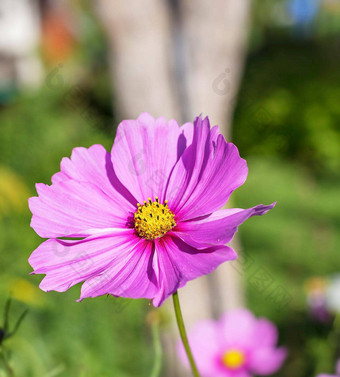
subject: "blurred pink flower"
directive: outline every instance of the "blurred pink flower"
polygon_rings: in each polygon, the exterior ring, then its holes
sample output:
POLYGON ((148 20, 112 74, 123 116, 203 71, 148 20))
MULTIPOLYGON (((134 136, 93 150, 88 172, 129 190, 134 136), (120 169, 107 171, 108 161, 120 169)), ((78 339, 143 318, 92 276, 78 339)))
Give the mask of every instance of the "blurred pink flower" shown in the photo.
MULTIPOLYGON (((219 321, 209 320, 205 320, 198 323, 192 328, 188 335, 189 340, 192 351, 199 370, 203 377, 250 377, 254 375, 269 375, 276 372, 282 365, 287 355, 287 351, 282 347, 276 348, 278 337, 278 331, 274 324, 264 318, 256 319, 252 313, 245 309, 237 309, 226 313, 219 321)), ((180 358, 187 364, 187 358, 184 352, 183 346, 179 342, 178 349, 180 358)))
POLYGON ((80 299, 107 294, 124 297, 153 299, 153 304, 158 307, 165 299, 188 281, 211 272, 222 263, 237 258, 236 252, 225 244, 231 241, 239 225, 251 216, 264 214, 276 205, 260 205, 247 209, 220 209, 227 201, 232 192, 245 182, 247 175, 246 161, 241 158, 235 145, 226 142, 216 126, 210 129, 209 119, 198 117, 193 124, 187 123, 180 127, 174 119, 168 122, 163 118, 156 119, 144 112, 137 120, 125 120, 120 125, 110 154, 100 144, 87 148, 75 148, 70 159, 65 157, 61 163, 61 171, 52 176, 52 185, 36 184, 38 197, 30 198, 29 204, 32 215, 31 227, 42 237, 48 239, 33 252, 29 259, 34 274, 46 274, 40 285, 41 290, 65 291, 79 282, 83 282, 80 299))
POLYGON ((307 296, 307 302, 309 314, 312 320, 323 323, 331 323, 334 319, 332 314, 327 305, 327 292, 329 284, 327 278, 317 276, 313 276, 305 281, 305 288, 307 296))

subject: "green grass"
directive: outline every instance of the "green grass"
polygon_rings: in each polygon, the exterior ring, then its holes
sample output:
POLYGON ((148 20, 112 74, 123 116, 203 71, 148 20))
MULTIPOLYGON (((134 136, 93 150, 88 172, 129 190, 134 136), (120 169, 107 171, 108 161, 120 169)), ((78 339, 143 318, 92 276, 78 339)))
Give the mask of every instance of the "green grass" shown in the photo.
POLYGON ((248 160, 249 170, 249 178, 243 187, 235 192, 234 201, 238 207, 248 207, 260 203, 268 204, 277 200, 277 206, 263 217, 251 219, 241 226, 239 231, 244 251, 252 263, 247 269, 245 277, 246 281, 248 305, 257 315, 268 317, 280 326, 282 342, 290 348, 290 357, 284 369, 280 372, 279 376, 311 376, 320 363, 329 367, 333 364, 324 361, 333 359, 334 350, 327 340, 327 336, 330 329, 329 325, 318 325, 312 322, 307 314, 306 294, 304 285, 306 280, 313 276, 326 276, 339 271, 340 261, 340 201, 338 196, 340 185, 323 181, 315 181, 307 172, 297 165, 277 160, 253 158, 248 160), (322 349, 323 353, 318 353, 317 349, 322 349))
MULTIPOLYGON (((304 304, 304 296, 302 290, 303 281, 313 275, 323 275, 337 272, 340 264, 340 236, 339 232, 340 220, 340 214, 339 185, 323 182, 317 182, 300 167, 277 160, 250 159, 248 163, 249 167, 249 177, 245 185, 235 192, 234 199, 237 205, 241 207, 248 207, 260 203, 270 203, 277 200, 277 206, 266 215, 260 218, 252 218, 239 228, 244 250, 255 258, 258 265, 266 269, 282 284, 290 290, 293 297, 292 302, 287 310, 301 308, 304 304)), ((256 305, 254 301, 263 300, 254 294, 249 297, 251 304, 256 305)), ((276 310, 268 305, 268 314, 276 310)))

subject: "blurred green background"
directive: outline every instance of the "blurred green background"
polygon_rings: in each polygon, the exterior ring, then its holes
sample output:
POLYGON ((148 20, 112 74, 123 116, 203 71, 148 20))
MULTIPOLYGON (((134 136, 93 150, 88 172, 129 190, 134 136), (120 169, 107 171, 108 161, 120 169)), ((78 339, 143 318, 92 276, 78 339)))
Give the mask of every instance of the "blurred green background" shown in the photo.
MULTIPOLYGON (((340 55, 340 3, 336 1, 310 2, 315 8, 298 1, 259 0, 254 2, 250 49, 233 122, 233 140, 248 161, 250 179, 232 196, 237 207, 247 207, 263 202, 279 202, 273 212, 262 218, 246 222, 239 231, 245 255, 245 276, 248 305, 255 313, 273 320, 280 327, 280 342, 288 347, 291 355, 277 376, 311 377, 319 372, 333 372, 337 350, 332 318, 319 320, 313 317, 307 299, 315 287, 327 285, 331 275, 340 271, 340 85, 339 59, 340 55), (312 285, 307 280, 317 276, 322 283, 312 285), (269 283, 258 285, 262 278, 269 283)), ((41 240, 29 226, 30 216, 26 199, 35 194, 34 183, 39 182, 49 183, 52 175, 59 170, 60 159, 71 154, 72 148, 100 143, 110 150, 117 122, 111 108, 105 40, 95 18, 87 6, 79 8, 84 20, 84 34, 67 66, 50 66, 42 86, 34 90, 23 90, 14 84, 1 87, 0 131, 0 267, 1 271, 0 310, 11 292, 14 300, 11 316, 12 322, 27 306, 30 311, 19 332, 8 344, 17 376, 150 376, 153 360, 153 349, 150 329, 146 322, 146 315, 150 310, 149 302, 107 298, 91 299, 78 303, 79 285, 64 294, 42 292, 37 288, 42 276, 29 276, 30 268, 26 260, 41 240), (69 82, 68 78, 81 65, 76 82, 69 82)))

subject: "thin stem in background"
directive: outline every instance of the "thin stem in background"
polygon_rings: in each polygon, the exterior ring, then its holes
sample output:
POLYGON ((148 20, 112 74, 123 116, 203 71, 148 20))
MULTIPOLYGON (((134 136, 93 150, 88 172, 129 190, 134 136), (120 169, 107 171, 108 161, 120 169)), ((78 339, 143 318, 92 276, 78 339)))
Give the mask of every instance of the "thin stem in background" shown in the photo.
POLYGON ((21 315, 18 320, 16 324, 15 325, 14 329, 8 334, 8 337, 12 337, 16 333, 20 326, 23 320, 27 314, 28 313, 28 309, 26 309, 21 315))
POLYGON ((162 350, 160 338, 160 325, 158 320, 156 320, 152 325, 152 337, 153 339, 155 356, 153 368, 150 377, 159 377, 161 372, 162 366, 162 350))
POLYGON ((176 291, 173 295, 173 300, 174 308, 176 316, 177 323, 182 341, 187 355, 189 360, 189 361, 194 377, 200 377, 199 373, 192 354, 188 340, 185 328, 182 314, 181 310, 178 296, 178 292, 176 291))
POLYGON ((9 377, 14 377, 14 373, 13 370, 9 364, 9 363, 6 357, 5 352, 3 348, 0 348, 0 356, 2 360, 6 371, 9 377))

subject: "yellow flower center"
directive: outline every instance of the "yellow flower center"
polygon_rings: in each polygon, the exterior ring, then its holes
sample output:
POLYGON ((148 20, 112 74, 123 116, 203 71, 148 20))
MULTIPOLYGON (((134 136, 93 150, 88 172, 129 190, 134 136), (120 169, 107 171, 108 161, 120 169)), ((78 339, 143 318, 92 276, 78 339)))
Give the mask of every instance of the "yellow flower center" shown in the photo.
POLYGON ((231 349, 224 353, 222 357, 222 361, 224 366, 228 367, 230 369, 235 369, 239 368, 243 365, 245 361, 245 357, 244 353, 236 349, 231 349))
POLYGON ((135 224, 135 228, 139 236, 145 239, 149 240, 153 240, 159 238, 163 236, 176 225, 174 218, 174 214, 170 210, 167 205, 167 201, 164 202, 164 204, 160 204, 157 196, 153 202, 150 197, 147 203, 145 200, 143 205, 137 203, 138 208, 134 215, 135 224))

